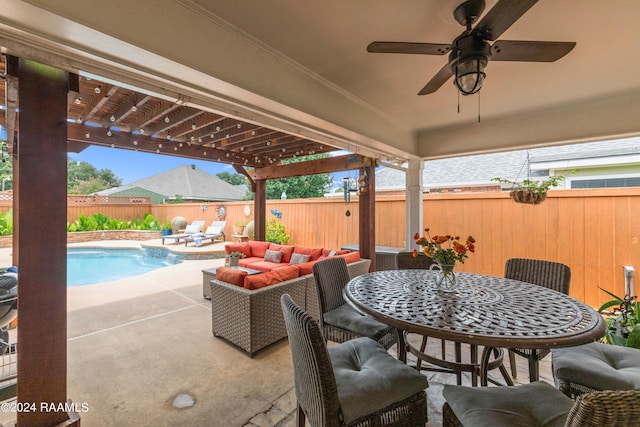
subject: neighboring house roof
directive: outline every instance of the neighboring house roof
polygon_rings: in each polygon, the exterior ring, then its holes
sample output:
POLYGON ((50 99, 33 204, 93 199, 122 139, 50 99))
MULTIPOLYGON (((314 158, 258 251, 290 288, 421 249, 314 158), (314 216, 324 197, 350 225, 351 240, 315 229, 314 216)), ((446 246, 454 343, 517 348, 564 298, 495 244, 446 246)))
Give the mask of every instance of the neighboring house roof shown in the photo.
MULTIPOLYGON (((628 139, 613 140, 513 151, 425 161, 423 173, 423 186, 426 189, 432 188, 498 185, 490 180, 495 177, 520 181, 529 177, 527 155, 532 178, 548 177, 548 169, 559 169, 563 170, 607 165, 640 164, 640 138, 626 138, 628 139)), ((380 191, 405 189, 405 172, 391 168, 384 168, 376 171, 376 189, 380 191)))
POLYGON ((173 169, 121 186, 98 192, 99 195, 110 195, 115 194, 138 187, 154 193, 160 194, 167 198, 172 199, 179 195, 186 200, 217 201, 233 201, 242 200, 246 193, 245 189, 230 184, 217 177, 197 168, 193 165, 183 165, 173 169))

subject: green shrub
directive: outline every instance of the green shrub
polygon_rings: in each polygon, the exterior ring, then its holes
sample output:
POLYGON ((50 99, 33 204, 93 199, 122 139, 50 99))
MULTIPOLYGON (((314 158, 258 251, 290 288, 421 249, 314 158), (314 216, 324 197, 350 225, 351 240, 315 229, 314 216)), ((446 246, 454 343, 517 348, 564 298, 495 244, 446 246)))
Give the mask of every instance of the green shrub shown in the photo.
POLYGON ((281 244, 288 244, 290 237, 290 235, 286 233, 285 227, 283 223, 279 221, 275 216, 267 222, 265 232, 265 241, 281 244))
POLYGON ((67 232, 74 232, 108 230, 125 230, 129 229, 136 230, 160 230, 161 223, 154 218, 151 214, 146 213, 142 219, 135 219, 127 221, 112 219, 105 215, 100 213, 96 213, 89 216, 81 214, 75 222, 67 225, 67 232))
POLYGON ((10 210, 5 214, 0 214, 0 235, 10 235, 12 234, 13 224, 13 217, 12 210, 10 210))

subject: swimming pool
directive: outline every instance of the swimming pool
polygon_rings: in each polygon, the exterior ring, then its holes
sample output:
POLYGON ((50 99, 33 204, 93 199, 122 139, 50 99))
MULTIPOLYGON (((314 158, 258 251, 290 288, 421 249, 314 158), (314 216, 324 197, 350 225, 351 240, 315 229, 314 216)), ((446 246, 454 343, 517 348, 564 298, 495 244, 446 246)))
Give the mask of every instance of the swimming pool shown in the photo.
POLYGON ((179 257, 165 250, 129 249, 101 248, 68 248, 67 253, 67 286, 80 286, 121 279, 142 274, 158 268, 176 264, 181 261, 179 257))

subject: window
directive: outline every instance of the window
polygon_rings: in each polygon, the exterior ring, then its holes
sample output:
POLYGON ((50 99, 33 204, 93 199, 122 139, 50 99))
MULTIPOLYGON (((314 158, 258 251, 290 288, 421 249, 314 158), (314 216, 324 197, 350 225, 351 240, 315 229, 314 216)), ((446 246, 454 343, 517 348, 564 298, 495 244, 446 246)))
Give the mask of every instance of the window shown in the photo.
POLYGON ((593 179, 577 180, 571 180, 571 189, 596 188, 628 187, 633 187, 640 186, 640 177, 630 177, 626 178, 593 179))

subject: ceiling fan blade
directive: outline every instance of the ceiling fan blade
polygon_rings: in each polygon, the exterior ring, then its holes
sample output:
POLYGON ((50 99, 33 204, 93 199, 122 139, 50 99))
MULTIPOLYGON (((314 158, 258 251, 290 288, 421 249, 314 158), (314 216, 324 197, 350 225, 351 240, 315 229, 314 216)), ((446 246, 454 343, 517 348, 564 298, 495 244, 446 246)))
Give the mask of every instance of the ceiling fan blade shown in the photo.
POLYGON ((432 93, 438 90, 452 75, 452 71, 450 66, 447 63, 424 87, 417 95, 424 95, 432 93))
POLYGON ((486 40, 494 41, 501 35, 538 1, 536 0, 500 0, 485 15, 472 31, 472 34, 486 40))
POLYGON ((561 58, 571 51, 576 46, 575 42, 532 41, 523 41, 499 40, 494 43, 491 49, 491 61, 515 61, 538 62, 553 62, 561 58))
POLYGON ((420 43, 410 42, 394 42, 374 41, 367 46, 367 51, 371 53, 389 53, 412 54, 441 55, 448 53, 451 49, 451 45, 447 44, 420 43))

